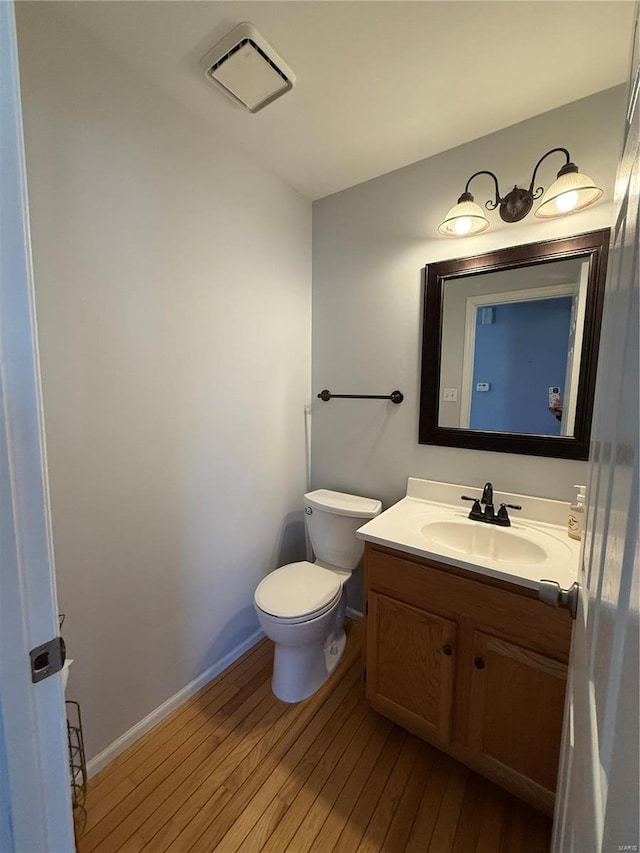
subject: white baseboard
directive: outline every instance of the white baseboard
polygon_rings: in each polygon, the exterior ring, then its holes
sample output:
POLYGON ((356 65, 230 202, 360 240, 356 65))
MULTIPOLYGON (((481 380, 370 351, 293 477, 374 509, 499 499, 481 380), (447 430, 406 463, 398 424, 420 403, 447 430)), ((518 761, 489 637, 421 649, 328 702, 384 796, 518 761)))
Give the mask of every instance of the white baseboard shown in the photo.
POLYGON ((265 636, 263 631, 259 629, 237 647, 211 666, 132 727, 97 755, 87 762, 87 774, 89 778, 94 775, 114 759, 127 748, 215 677, 221 673, 265 636))
POLYGON ((348 617, 356 621, 362 621, 363 617, 363 613, 362 612, 351 607, 347 607, 346 613, 348 617))

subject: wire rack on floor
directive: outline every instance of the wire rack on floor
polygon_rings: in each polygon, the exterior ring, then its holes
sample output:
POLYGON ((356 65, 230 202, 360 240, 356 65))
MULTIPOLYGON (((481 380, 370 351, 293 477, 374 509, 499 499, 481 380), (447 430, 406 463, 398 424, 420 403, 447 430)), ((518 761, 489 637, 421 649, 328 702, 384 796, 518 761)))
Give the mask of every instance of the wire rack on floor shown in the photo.
POLYGON ((66 700, 67 731, 68 739, 70 776, 73 806, 83 809, 87 782, 86 759, 80 706, 78 702, 71 700, 66 700))

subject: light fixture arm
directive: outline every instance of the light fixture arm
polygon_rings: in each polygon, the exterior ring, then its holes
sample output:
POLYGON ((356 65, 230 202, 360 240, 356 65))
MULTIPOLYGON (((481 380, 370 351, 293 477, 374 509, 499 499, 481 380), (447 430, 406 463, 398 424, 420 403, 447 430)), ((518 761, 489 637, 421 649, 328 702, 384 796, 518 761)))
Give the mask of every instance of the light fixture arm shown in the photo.
POLYGON ((495 190, 496 194, 495 201, 490 200, 485 203, 485 207, 491 210, 495 210, 503 200, 500 195, 497 176, 492 172, 488 170, 480 170, 472 175, 467 181, 463 195, 459 198, 459 202, 468 200, 473 201, 473 197, 469 191, 469 185, 474 178, 482 174, 490 175, 493 179, 495 184, 495 190))
POLYGON ((557 176, 564 174, 570 171, 578 171, 577 167, 571 162, 570 153, 566 148, 558 147, 548 151, 539 159, 534 168, 529 189, 533 199, 537 199, 543 194, 544 189, 541 187, 536 188, 534 193, 534 188, 537 171, 541 164, 548 156, 557 152, 563 152, 566 158, 565 164, 561 169, 557 176))

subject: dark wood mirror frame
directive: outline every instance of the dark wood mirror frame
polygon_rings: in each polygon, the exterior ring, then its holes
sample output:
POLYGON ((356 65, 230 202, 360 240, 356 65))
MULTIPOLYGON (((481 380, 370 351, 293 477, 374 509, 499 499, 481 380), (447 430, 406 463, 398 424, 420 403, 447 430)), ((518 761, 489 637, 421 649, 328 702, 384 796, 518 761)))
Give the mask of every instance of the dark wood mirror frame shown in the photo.
POLYGON ((427 265, 424 271, 424 300, 419 442, 425 444, 582 460, 588 459, 590 436, 610 229, 603 229, 577 236, 511 247, 476 256, 443 261, 427 265), (448 279, 511 269, 573 258, 589 260, 588 285, 574 430, 572 438, 518 433, 489 432, 438 426, 440 390, 443 296, 443 287, 448 279))

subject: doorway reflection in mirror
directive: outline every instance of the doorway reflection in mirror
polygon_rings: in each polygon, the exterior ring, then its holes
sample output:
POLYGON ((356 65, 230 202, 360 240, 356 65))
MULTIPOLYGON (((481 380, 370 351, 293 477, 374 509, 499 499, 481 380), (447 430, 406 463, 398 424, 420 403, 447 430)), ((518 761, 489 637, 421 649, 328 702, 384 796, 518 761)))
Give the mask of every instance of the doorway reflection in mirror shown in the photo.
POLYGON ((442 326, 442 356, 440 368, 441 397, 438 410, 438 426, 479 431, 572 437, 574 432, 588 277, 588 260, 567 259, 527 267, 452 278, 444 283, 442 326))

